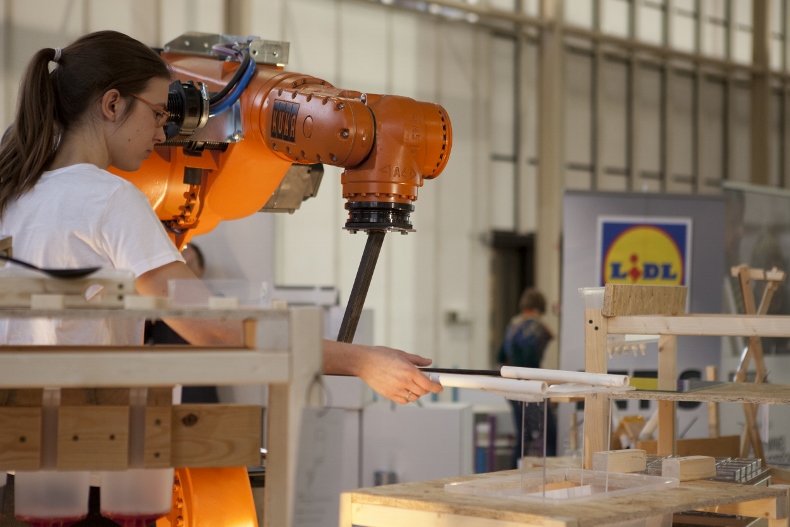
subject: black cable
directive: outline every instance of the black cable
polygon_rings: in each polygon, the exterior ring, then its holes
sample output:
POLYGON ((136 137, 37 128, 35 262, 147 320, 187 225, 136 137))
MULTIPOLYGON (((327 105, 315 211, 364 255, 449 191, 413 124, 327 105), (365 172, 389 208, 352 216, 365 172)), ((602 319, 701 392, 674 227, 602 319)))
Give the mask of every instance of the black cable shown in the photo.
POLYGON ((217 93, 211 96, 209 102, 210 106, 218 102, 227 95, 230 91, 239 81, 246 70, 251 59, 250 55, 246 47, 242 52, 243 58, 240 65, 227 85, 226 85, 217 93))

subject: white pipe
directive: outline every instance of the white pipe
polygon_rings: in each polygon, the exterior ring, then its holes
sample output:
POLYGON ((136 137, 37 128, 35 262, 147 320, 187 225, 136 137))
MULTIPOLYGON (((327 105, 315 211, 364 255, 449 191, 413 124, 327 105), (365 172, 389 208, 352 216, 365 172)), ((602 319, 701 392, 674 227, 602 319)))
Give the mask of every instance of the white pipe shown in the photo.
POLYGON ((513 379, 523 379, 540 380, 548 382, 563 383, 578 383, 598 386, 619 387, 629 386, 630 378, 626 375, 618 375, 543 369, 541 368, 528 368, 509 366, 502 366, 501 371, 502 377, 513 379))
POLYGON ((453 387, 479 389, 504 393, 516 393, 540 395, 546 395, 548 388, 547 383, 540 381, 528 380, 506 379, 498 377, 474 375, 439 373, 429 373, 429 378, 445 387, 453 387))

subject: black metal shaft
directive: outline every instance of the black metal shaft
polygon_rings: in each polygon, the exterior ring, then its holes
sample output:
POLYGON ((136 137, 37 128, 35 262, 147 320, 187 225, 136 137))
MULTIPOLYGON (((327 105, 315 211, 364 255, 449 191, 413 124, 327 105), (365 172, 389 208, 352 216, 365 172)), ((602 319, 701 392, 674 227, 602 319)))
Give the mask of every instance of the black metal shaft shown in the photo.
POLYGON ((368 237, 361 261, 339 331, 337 341, 348 343, 352 342, 370 284, 378 257, 381 249, 386 231, 380 230, 368 230, 368 237))

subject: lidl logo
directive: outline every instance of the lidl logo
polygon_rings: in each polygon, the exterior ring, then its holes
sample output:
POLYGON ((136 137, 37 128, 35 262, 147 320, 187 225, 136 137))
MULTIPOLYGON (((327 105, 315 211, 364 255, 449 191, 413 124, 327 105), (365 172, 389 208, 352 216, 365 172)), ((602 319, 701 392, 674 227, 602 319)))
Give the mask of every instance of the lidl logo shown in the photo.
POLYGON ((601 246, 600 271, 600 286, 608 283, 621 284, 688 285, 688 272, 690 232, 690 220, 666 220, 658 222, 602 218, 599 222, 601 246))

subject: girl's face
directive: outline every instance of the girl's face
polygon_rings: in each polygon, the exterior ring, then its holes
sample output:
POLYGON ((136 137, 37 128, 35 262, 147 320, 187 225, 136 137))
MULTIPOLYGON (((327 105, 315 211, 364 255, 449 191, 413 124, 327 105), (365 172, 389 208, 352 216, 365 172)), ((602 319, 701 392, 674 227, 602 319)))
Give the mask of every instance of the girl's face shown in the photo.
POLYGON ((165 134, 162 126, 157 126, 162 114, 150 106, 151 105, 164 111, 167 105, 169 80, 160 78, 155 78, 150 80, 145 90, 136 95, 139 99, 129 97, 124 99, 128 109, 126 115, 112 132, 108 141, 111 165, 123 171, 136 171, 151 153, 155 145, 165 141, 165 134))

